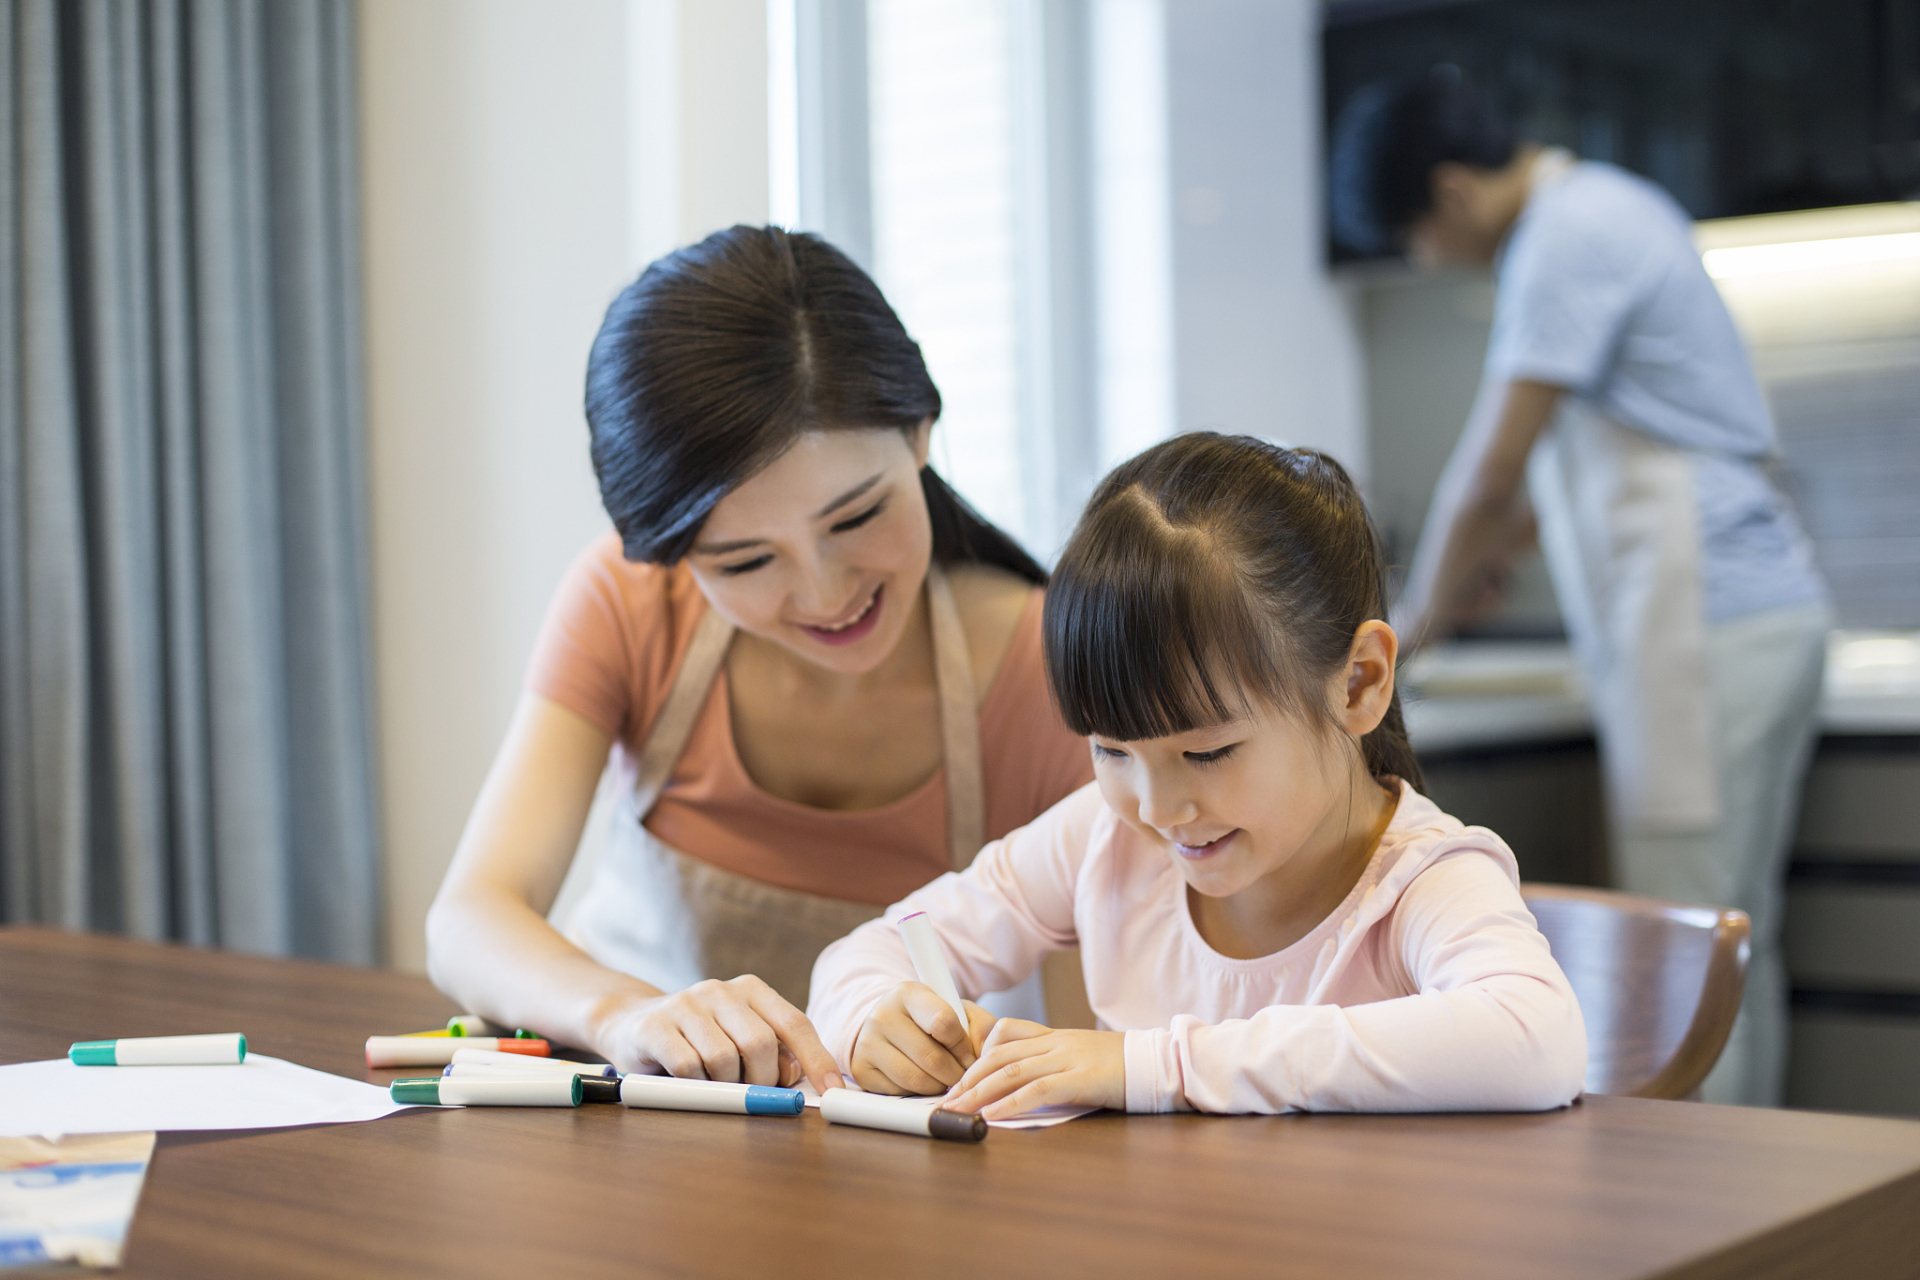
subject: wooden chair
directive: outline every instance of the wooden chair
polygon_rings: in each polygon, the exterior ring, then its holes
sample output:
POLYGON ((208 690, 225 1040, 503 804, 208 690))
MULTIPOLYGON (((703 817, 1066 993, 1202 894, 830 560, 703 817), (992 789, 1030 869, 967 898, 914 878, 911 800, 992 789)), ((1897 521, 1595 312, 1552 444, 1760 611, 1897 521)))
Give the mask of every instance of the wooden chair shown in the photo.
POLYGON ((1692 1097, 1724 1048, 1741 1001, 1749 955, 1750 921, 1742 911, 1677 904, 1654 898, 1583 887, 1523 883, 1522 895, 1580 1001, 1589 1040, 1586 1092, 1667 1099, 1692 1097))

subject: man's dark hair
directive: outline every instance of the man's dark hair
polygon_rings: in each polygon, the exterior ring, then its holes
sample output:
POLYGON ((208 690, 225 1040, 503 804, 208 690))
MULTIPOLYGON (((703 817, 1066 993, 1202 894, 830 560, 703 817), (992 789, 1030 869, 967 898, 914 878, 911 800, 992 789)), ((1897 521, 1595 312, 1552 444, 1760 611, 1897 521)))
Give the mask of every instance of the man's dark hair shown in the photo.
POLYGON ((1374 82, 1351 95, 1335 125, 1330 160, 1330 188, 1333 233, 1340 242, 1359 253, 1371 255, 1401 253, 1405 234, 1413 223, 1432 208, 1431 172, 1442 162, 1456 162, 1484 169, 1502 169, 1512 158, 1519 142, 1513 126, 1484 95, 1465 84, 1457 69, 1448 65, 1411 79, 1374 82))

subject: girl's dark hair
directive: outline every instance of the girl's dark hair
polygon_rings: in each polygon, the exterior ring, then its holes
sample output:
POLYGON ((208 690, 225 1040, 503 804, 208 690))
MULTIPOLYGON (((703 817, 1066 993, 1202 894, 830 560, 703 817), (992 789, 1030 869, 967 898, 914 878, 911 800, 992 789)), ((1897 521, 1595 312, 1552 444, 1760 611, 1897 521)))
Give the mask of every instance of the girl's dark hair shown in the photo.
POLYGON ((1416 78, 1372 83, 1355 92, 1343 108, 1334 127, 1330 153, 1329 189, 1332 229, 1342 243, 1362 254, 1396 254, 1411 225, 1433 208, 1431 173, 1441 162, 1456 162, 1482 169, 1501 169, 1511 161, 1520 142, 1515 129, 1486 96, 1465 82, 1457 68, 1444 65, 1416 78))
MULTIPOLYGON (((1233 719, 1253 696, 1314 722, 1326 723, 1323 683, 1345 662, 1360 624, 1386 616, 1384 560, 1379 539, 1352 480, 1336 461, 1314 450, 1284 448, 1252 438, 1195 432, 1163 442, 1118 467, 1099 485, 1054 570, 1044 605, 1045 658, 1050 682, 1065 722, 1077 734, 1096 734, 1121 742, 1162 737, 1233 719)), ((1401 777, 1418 791, 1425 782, 1406 735, 1397 688, 1385 717, 1360 743, 1370 773, 1401 777)))
MULTIPOLYGON (((604 503, 630 560, 673 565, 685 555, 717 501, 785 451, 802 432, 819 429, 892 428, 907 433, 940 414, 941 401, 917 346, 870 278, 844 254, 815 235, 737 225, 657 260, 612 302, 590 352, 585 401, 594 465, 604 503)), ((1012 538, 980 516, 930 468, 920 476, 931 520, 934 561, 996 564, 1038 585, 1047 574, 1012 538)))

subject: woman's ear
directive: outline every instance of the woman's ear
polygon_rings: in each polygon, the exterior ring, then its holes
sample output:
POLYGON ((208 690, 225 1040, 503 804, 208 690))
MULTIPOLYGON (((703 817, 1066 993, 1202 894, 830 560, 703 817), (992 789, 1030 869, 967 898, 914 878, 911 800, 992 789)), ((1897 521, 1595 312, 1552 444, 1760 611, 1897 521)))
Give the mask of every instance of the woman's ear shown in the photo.
POLYGON ((1373 731, 1387 714, 1394 692, 1398 639, 1391 627, 1383 621, 1369 620, 1358 627, 1351 645, 1345 669, 1344 705, 1338 710, 1345 732, 1357 737, 1373 731))
POLYGON ((933 423, 933 417, 929 415, 907 433, 907 440, 915 458, 915 469, 919 470, 927 465, 930 454, 930 434, 933 423))

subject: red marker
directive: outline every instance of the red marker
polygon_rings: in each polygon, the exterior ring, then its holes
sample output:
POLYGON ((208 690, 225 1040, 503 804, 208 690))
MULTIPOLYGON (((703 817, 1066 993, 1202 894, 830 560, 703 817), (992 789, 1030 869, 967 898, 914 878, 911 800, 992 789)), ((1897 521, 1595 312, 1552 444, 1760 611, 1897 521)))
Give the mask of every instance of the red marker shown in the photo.
POLYGON ((461 1049, 485 1049, 544 1058, 551 1054, 548 1042, 541 1039, 529 1039, 463 1036, 456 1037, 374 1036, 366 1041, 367 1064, 372 1067, 446 1066, 452 1063, 454 1054, 461 1049))

